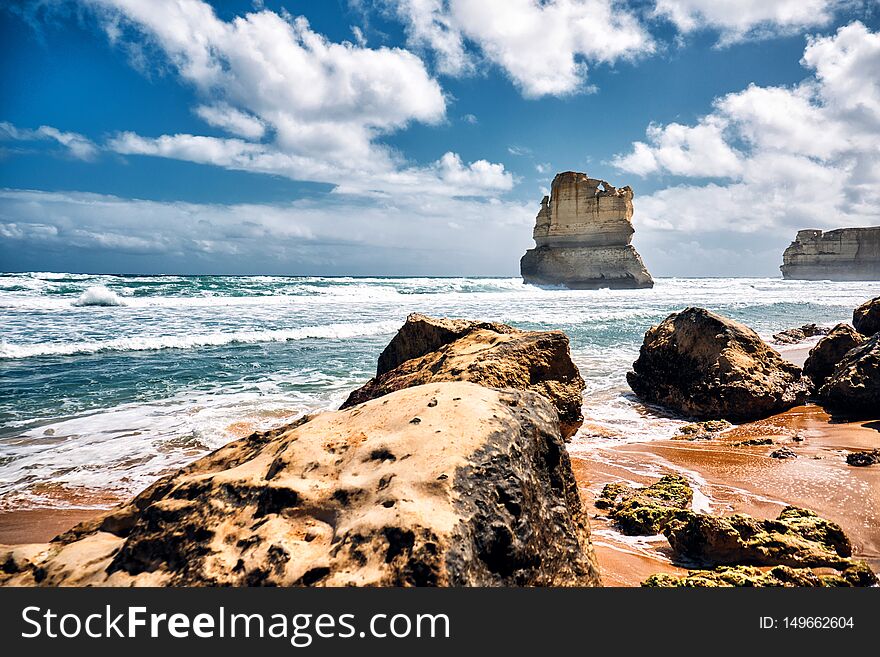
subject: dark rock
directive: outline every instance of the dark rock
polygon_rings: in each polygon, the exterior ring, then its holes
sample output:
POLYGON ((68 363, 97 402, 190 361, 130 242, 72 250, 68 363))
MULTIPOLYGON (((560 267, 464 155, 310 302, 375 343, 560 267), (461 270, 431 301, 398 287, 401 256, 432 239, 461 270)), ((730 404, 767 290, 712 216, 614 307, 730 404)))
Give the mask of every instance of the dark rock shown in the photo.
POLYGON ((718 436, 721 432, 725 431, 733 426, 731 423, 725 420, 708 420, 701 422, 692 423, 682 426, 678 431, 678 435, 673 439, 694 440, 708 440, 713 439, 718 436))
POLYGON ((803 402, 806 396, 806 385, 799 368, 785 360, 748 327, 700 308, 687 308, 681 312, 671 315, 659 325, 647 330, 639 357, 626 377, 630 387, 643 401, 659 404, 697 418, 724 418, 735 422, 759 419, 788 409, 803 402))
POLYGON ((795 344, 803 341, 811 337, 821 335, 825 335, 829 332, 828 328, 818 326, 814 323, 810 323, 797 328, 793 328, 782 331, 773 335, 773 341, 778 344, 795 344))
POLYGON ((863 342, 864 338, 852 327, 847 324, 841 323, 836 326, 812 348, 804 364, 803 373, 809 377, 815 389, 820 388, 832 373, 837 365, 848 352, 863 342))
POLYGON ((412 313, 380 357, 376 376, 350 395, 343 405, 344 409, 404 388, 436 382, 466 381, 493 388, 509 388, 534 391, 551 401, 558 412, 561 432, 566 439, 574 435, 582 423, 582 393, 585 385, 570 355, 568 338, 560 331, 523 331, 501 324, 432 318, 412 313))
POLYGON ((769 457, 782 460, 788 459, 797 458, 797 454, 791 449, 783 446, 776 450, 770 453, 769 457))
POLYGON ((23 586, 533 586, 599 585, 599 578, 585 513, 553 408, 544 397, 529 391, 491 389, 458 381, 414 387, 349 410, 319 414, 291 426, 237 440, 152 485, 126 505, 71 530, 50 543, 0 551, 0 584, 23 586), (440 427, 456 440, 437 440, 434 433, 440 427), (409 423, 416 412, 422 422, 409 423))
POLYGON ((766 446, 775 444, 771 438, 752 438, 735 442, 733 442, 730 446, 737 447, 766 446))
POLYGON ((678 558, 704 566, 733 565, 811 567, 829 567, 843 569, 851 565, 852 545, 842 529, 836 524, 821 518, 811 511, 790 506, 785 508, 775 520, 759 520, 740 514, 724 517, 693 513, 685 518, 669 521, 663 531, 678 558))
POLYGON ((865 467, 880 463, 880 450, 876 449, 870 451, 850 452, 846 457, 847 464, 858 467, 865 467))
POLYGON ((665 476, 650 486, 636 489, 622 483, 606 484, 595 504, 597 508, 610 510, 608 514, 616 523, 622 533, 629 535, 650 535, 659 534, 670 520, 689 513, 693 498, 693 491, 685 478, 678 474, 665 476))
POLYGON ((832 374, 818 392, 819 399, 832 411, 861 417, 876 418, 880 413, 880 332, 871 338, 849 351, 838 364, 832 374))
POLYGON ((880 296, 866 302, 854 310, 853 315, 853 325, 857 331, 863 335, 868 337, 872 336, 880 331, 880 296))

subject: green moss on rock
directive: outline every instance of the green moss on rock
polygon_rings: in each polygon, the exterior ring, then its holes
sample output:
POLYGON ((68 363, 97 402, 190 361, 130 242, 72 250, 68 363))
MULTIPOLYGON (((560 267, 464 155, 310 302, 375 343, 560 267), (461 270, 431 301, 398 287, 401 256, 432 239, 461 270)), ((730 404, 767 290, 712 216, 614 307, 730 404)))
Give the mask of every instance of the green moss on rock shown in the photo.
POLYGON ((662 532, 664 527, 673 519, 685 520, 693 499, 693 491, 685 478, 680 475, 672 474, 663 477, 652 485, 641 488, 634 488, 622 483, 614 483, 606 485, 596 502, 596 507, 609 510, 608 514, 616 523, 621 532, 628 535, 654 535, 662 532))

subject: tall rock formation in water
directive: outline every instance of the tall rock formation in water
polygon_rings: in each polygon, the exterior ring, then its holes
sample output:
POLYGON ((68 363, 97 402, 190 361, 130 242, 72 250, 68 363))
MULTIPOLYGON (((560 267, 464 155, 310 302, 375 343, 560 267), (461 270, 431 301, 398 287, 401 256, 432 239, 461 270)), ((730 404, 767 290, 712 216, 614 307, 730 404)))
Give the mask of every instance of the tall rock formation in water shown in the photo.
POLYGON ((633 211, 633 190, 628 186, 619 189, 602 180, 589 178, 585 173, 569 171, 557 174, 552 182, 551 195, 543 198, 533 234, 537 248, 528 250, 521 260, 521 274, 526 283, 560 285, 578 289, 653 287, 653 281, 635 248, 630 244, 634 230, 631 222, 633 211))
POLYGON ((783 254, 782 272, 784 279, 853 281, 862 280, 880 280, 880 227, 838 229, 826 232, 819 230, 801 230, 783 254))

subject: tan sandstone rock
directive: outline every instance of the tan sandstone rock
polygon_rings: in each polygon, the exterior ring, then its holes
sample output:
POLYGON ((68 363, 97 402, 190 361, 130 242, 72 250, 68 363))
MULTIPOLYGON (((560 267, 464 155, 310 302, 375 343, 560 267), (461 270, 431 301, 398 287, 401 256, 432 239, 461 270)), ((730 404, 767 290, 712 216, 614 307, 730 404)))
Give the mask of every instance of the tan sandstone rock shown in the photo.
POLYGON ((11 585, 161 585, 397 586, 402 585, 598 585, 599 577, 590 541, 589 527, 552 406, 541 396, 528 391, 494 390, 467 382, 429 384, 396 392, 353 408, 307 417, 290 426, 240 439, 156 482, 129 503, 81 525, 45 545, 20 546, 0 552, 0 583, 11 585))
POLYGON ((632 223, 633 207, 632 202, 633 192, 630 187, 616 188, 604 181, 590 178, 584 173, 570 171, 557 174, 552 183, 550 197, 544 196, 533 234, 537 247, 527 251, 521 260, 521 273, 526 283, 558 285, 579 289, 653 287, 653 281, 639 255, 630 244, 634 230, 632 223))
POLYGON ((857 280, 880 280, 880 227, 862 227, 839 229, 825 232, 813 229, 799 231, 795 239, 784 252, 781 270, 785 279, 850 281, 857 280))
POLYGON ((492 388, 512 388, 537 392, 552 402, 559 415, 560 429, 564 438, 570 438, 582 424, 582 393, 585 385, 570 355, 568 337, 561 331, 522 331, 506 325, 457 319, 438 319, 412 313, 379 358, 376 376, 349 396, 341 408, 346 408, 400 389, 440 381, 468 381, 492 388))

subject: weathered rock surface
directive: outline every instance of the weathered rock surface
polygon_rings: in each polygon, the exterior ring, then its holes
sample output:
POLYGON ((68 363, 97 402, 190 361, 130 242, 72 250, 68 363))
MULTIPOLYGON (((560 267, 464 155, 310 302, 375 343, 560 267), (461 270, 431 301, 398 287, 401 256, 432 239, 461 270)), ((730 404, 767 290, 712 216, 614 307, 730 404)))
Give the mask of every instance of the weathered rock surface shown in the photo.
POLYGON ((720 433, 732 428, 732 424, 725 420, 709 420, 701 422, 690 423, 679 428, 678 433, 673 439, 688 440, 710 440, 718 437, 720 433))
POLYGON ((853 552, 850 541, 838 525, 821 518, 811 511, 790 506, 785 508, 775 520, 758 520, 745 515, 720 516, 692 513, 685 518, 669 521, 663 531, 678 558, 702 565, 733 565, 811 567, 828 567, 844 569, 855 563, 849 558, 853 552))
POLYGON ((639 356, 626 378, 630 386, 643 401, 659 404, 684 414, 699 418, 723 418, 734 422, 758 419, 786 410, 804 401, 806 394, 806 384, 798 367, 786 361, 748 327, 700 308, 688 308, 667 318, 647 331, 639 356))
POLYGON ((777 344, 795 344, 819 335, 825 335, 829 332, 828 328, 819 326, 814 323, 810 323, 800 327, 787 329, 773 335, 773 341, 777 344))
POLYGON ((880 449, 876 449, 869 451, 860 451, 847 454, 846 459, 847 464, 858 467, 865 467, 877 464, 880 464, 880 449))
POLYGON ((814 389, 820 388, 831 375, 837 365, 848 352, 863 342, 864 338, 851 326, 842 323, 837 325, 811 349, 804 364, 803 373, 808 376, 813 385, 814 389))
POLYGON ((627 535, 653 535, 661 533, 671 520, 689 517, 693 498, 693 490, 685 478, 680 475, 667 475, 648 487, 634 488, 622 483, 606 484, 595 504, 597 508, 608 509, 608 514, 616 523, 621 532, 627 535))
POLYGON ((808 568, 793 568, 786 566, 777 566, 765 571, 752 566, 721 566, 712 570, 694 570, 681 577, 665 573, 652 575, 641 585, 647 587, 683 587, 687 588, 722 587, 864 587, 878 585, 877 577, 864 563, 857 562, 838 573, 832 574, 817 574, 808 568))
POLYGON ((542 396, 528 391, 496 390, 460 382, 431 384, 396 392, 354 408, 306 418, 288 427, 235 441, 152 485, 130 502, 43 545, 20 546, 0 554, 0 583, 15 585, 319 585, 597 585, 599 578, 589 536, 589 527, 552 406, 542 396))
POLYGON ((785 279, 850 281, 859 280, 880 280, 880 227, 838 229, 826 232, 819 230, 800 230, 795 239, 784 252, 781 270, 785 279))
POLYGON ((854 310, 853 315, 853 327, 861 334, 868 337, 872 336, 880 331, 880 296, 866 302, 854 310))
POLYGON ((567 336, 559 331, 539 332, 519 330, 506 325, 462 320, 436 319, 413 313, 380 356, 376 376, 349 396, 341 408, 347 408, 401 389, 433 382, 448 381, 467 381, 494 388, 512 388, 537 392, 547 398, 557 410, 562 434, 566 439, 575 434, 583 420, 581 408, 584 382, 571 358, 567 336))
POLYGON ((557 285, 578 289, 653 287, 653 281, 636 250, 631 245, 632 236, 633 192, 630 187, 616 188, 604 181, 590 178, 584 173, 570 171, 557 174, 552 183, 550 195, 543 198, 533 234, 537 247, 527 251, 521 260, 521 273, 526 283, 557 285))
POLYGON ((872 418, 876 417, 880 411, 880 332, 848 352, 835 368, 832 374, 818 392, 819 399, 830 409, 837 412, 872 418))

